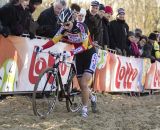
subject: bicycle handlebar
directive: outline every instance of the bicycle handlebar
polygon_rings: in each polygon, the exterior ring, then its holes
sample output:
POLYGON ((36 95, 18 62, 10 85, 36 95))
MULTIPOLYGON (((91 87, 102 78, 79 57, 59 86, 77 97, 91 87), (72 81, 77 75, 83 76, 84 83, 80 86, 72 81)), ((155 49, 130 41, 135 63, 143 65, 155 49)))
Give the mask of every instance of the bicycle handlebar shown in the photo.
POLYGON ((66 56, 65 53, 66 51, 61 52, 57 52, 45 51, 41 50, 43 51, 36 52, 39 53, 46 53, 54 57, 55 57, 56 60, 55 64, 59 62, 62 62, 66 64, 66 65, 69 64, 73 64, 73 61, 75 60, 69 61, 65 60, 71 56, 66 56))

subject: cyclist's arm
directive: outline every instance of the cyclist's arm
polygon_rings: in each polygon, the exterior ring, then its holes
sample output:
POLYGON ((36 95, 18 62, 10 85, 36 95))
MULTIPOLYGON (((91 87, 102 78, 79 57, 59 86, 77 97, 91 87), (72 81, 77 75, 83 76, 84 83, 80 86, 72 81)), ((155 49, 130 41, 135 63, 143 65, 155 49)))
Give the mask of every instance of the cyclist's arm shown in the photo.
POLYGON ((57 33, 53 38, 54 39, 49 40, 49 41, 41 47, 44 49, 46 49, 52 47, 53 45, 57 43, 62 39, 63 35, 60 33, 64 30, 61 28, 60 29, 57 33))
POLYGON ((88 46, 88 41, 89 43, 88 36, 82 43, 82 45, 75 49, 71 51, 71 54, 74 55, 82 52, 86 50, 87 50, 88 46))

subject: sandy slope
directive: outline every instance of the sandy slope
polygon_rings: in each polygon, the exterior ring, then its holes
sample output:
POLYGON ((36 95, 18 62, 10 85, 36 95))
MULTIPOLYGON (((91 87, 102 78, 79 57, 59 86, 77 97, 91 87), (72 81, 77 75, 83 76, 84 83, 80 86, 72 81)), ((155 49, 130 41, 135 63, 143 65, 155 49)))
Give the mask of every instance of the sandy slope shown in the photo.
POLYGON ((98 94, 98 106, 99 112, 96 114, 91 113, 87 119, 80 118, 79 113, 68 113, 65 107, 65 103, 61 102, 58 104, 56 108, 50 115, 47 119, 40 119, 33 115, 32 106, 30 98, 22 96, 7 97, 7 98, 0 102, 0 130, 160 130, 160 95, 155 95, 140 97, 130 97, 123 95, 112 95, 108 94, 104 95, 98 94))

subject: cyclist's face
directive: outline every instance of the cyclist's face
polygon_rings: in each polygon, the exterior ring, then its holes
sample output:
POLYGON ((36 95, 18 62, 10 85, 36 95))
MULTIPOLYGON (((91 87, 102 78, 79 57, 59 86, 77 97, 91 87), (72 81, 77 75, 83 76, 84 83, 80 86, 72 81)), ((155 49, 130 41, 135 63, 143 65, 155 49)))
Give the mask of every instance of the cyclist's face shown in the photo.
POLYGON ((69 31, 72 30, 73 26, 73 23, 70 21, 62 24, 63 28, 69 31))

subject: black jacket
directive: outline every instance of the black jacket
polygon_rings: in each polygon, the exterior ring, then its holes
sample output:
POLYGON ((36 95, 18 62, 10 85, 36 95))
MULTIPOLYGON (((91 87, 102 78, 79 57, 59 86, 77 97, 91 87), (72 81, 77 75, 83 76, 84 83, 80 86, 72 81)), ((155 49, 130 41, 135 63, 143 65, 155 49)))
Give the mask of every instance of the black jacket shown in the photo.
POLYGON ((104 45, 107 45, 107 47, 111 47, 110 46, 109 42, 110 44, 109 36, 109 26, 110 24, 108 20, 104 18, 102 18, 102 24, 103 30, 103 34, 102 45, 104 49, 104 45))
POLYGON ((143 52, 141 56, 141 57, 146 58, 150 58, 152 63, 155 62, 156 57, 155 59, 154 54, 154 48, 151 42, 149 42, 145 44, 143 48, 143 52))
POLYGON ((95 16, 91 15, 90 11, 88 9, 87 12, 84 23, 87 25, 91 35, 92 40, 94 41, 98 41, 98 44, 102 45, 102 41, 103 35, 102 37, 103 34, 102 21, 99 15, 97 13, 95 16))
POLYGON ((30 24, 31 16, 27 10, 24 10, 22 6, 20 5, 14 5, 10 3, 5 5, 1 8, 0 9, 0 20, 2 23, 3 27, 7 28, 8 30, 9 28, 10 34, 15 35, 20 35, 24 33, 29 33, 29 28, 30 24))
POLYGON ((37 31, 37 35, 38 35, 51 38, 54 37, 54 36, 57 32, 58 31, 60 26, 58 25, 57 20, 58 22, 58 17, 55 15, 53 6, 51 6, 51 7, 43 11, 40 15, 37 21, 39 25, 39 27, 37 31))
POLYGON ((127 41, 127 36, 129 31, 129 27, 125 21, 123 19, 123 21, 118 19, 116 20, 114 20, 110 22, 109 32, 110 36, 110 47, 113 49, 118 48, 122 50, 126 49, 124 50, 126 50, 127 44, 126 39, 127 41))

